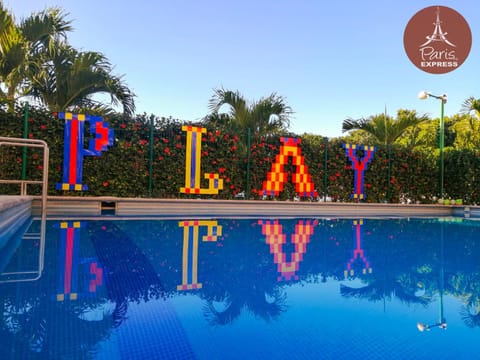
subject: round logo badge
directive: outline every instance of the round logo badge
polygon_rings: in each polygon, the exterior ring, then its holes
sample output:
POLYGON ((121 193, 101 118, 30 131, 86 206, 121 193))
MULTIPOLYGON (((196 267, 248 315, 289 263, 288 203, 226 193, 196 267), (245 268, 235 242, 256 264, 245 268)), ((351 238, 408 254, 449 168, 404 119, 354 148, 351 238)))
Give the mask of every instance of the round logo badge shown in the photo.
POLYGON ((408 57, 413 64, 420 69, 426 72, 434 74, 442 74, 447 73, 456 69, 466 60, 470 51, 472 42, 472 36, 470 28, 463 16, 456 11, 448 7, 442 6, 430 6, 419 11, 411 18, 406 27, 404 33, 404 47, 408 57))

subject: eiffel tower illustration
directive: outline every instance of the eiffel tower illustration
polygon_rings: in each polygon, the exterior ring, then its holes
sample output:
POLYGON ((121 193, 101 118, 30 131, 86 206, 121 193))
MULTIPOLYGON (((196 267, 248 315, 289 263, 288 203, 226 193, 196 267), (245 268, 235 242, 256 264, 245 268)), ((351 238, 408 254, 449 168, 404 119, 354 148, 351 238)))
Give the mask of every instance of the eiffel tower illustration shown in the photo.
POLYGON ((440 41, 445 43, 451 46, 456 47, 453 43, 452 43, 446 38, 447 32, 443 32, 441 28, 440 13, 439 7, 437 7, 436 15, 436 19, 435 23, 433 23, 435 26, 433 34, 429 36, 426 36, 427 41, 423 44, 419 46, 421 47, 425 46, 433 42, 440 41))

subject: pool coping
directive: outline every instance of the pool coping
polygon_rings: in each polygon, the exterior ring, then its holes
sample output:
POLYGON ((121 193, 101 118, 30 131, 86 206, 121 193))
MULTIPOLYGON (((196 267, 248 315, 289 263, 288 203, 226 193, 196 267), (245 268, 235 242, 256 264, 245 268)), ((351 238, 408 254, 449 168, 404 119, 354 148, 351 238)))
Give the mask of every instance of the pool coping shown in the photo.
MULTIPOLYGON (((372 217, 377 216, 386 217, 443 217, 447 216, 480 217, 480 207, 464 205, 416 204, 360 203, 275 201, 247 200, 188 199, 167 199, 104 197, 50 196, 47 199, 47 216, 100 216, 106 214, 122 217, 137 217, 141 216, 160 217, 205 216, 253 216, 290 217, 294 216, 351 217, 372 217)), ((4 209, 31 201, 33 215, 40 215, 41 209, 41 196, 0 196, 0 212, 4 209)))
MULTIPOLYGON (((108 211, 111 215, 122 216, 196 216, 303 216, 393 216, 398 217, 453 216, 455 211, 457 217, 469 213, 471 207, 455 205, 418 204, 354 203, 274 201, 248 200, 185 199, 120 198, 116 197, 85 197, 55 196, 48 197, 47 216, 62 215, 101 215, 108 211)), ((34 198, 33 203, 33 213, 38 215, 40 207, 40 199, 34 198)))

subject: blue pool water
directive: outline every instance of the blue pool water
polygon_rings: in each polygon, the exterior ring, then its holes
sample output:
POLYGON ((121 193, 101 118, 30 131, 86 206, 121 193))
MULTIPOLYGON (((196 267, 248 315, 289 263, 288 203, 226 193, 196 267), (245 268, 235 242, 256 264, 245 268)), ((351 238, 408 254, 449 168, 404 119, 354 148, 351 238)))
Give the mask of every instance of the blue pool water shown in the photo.
MULTIPOLYGON (((120 220, 113 217, 108 219, 68 221, 47 221, 43 255, 41 240, 33 235, 21 237, 0 249, 0 304, 2 311, 0 346, 1 359, 343 359, 472 359, 480 357, 480 221, 459 219, 244 219, 120 220), (35 281, 28 278, 40 267, 42 276, 35 281)), ((35 220, 26 234, 36 234, 41 226, 35 220)))

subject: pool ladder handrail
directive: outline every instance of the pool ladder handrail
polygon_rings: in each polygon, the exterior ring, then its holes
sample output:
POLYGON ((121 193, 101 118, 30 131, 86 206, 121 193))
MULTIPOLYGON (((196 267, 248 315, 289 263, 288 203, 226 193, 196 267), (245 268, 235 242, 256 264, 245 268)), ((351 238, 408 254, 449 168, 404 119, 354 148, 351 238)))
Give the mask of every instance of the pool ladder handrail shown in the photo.
POLYGON ((41 207, 41 218, 40 234, 38 234, 32 238, 30 234, 26 237, 35 240, 39 235, 40 239, 38 261, 38 270, 11 272, 0 274, 8 277, 16 275, 36 275, 32 278, 10 279, 4 280, 0 278, 0 283, 6 283, 28 281, 34 281, 40 278, 43 271, 44 263, 45 240, 46 228, 46 213, 47 203, 49 163, 49 149, 48 145, 45 141, 37 139, 11 138, 7 137, 0 137, 0 146, 5 145, 10 146, 43 148, 43 167, 42 180, 6 180, 0 179, 0 183, 15 184, 20 184, 21 188, 20 192, 21 196, 26 196, 28 184, 42 184, 41 207))
POLYGON ((35 180, 6 180, 0 179, 0 183, 20 184, 21 188, 20 192, 21 196, 27 196, 27 184, 42 184, 42 191, 41 200, 42 198, 41 212, 42 216, 46 211, 47 204, 48 182, 48 175, 49 171, 48 167, 49 163, 49 149, 48 145, 45 141, 37 139, 11 138, 7 137, 0 137, 0 146, 4 145, 11 146, 43 148, 43 172, 41 181, 35 180))
MULTIPOLYGON (((47 214, 43 213, 40 219, 40 233, 33 233, 26 231, 22 237, 22 241, 32 241, 39 240, 38 257, 36 264, 37 268, 24 271, 13 271, 0 273, 0 284, 7 283, 11 283, 26 282, 35 281, 40 279, 42 275, 44 267, 45 244, 46 226, 46 215, 47 214)), ((35 218, 31 220, 38 220, 35 218)))

